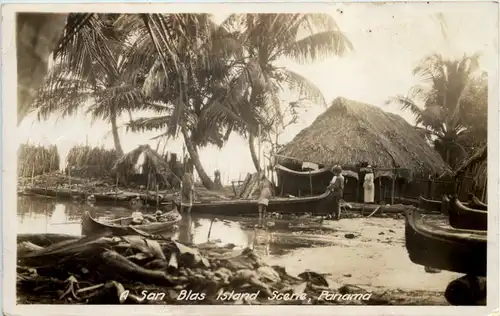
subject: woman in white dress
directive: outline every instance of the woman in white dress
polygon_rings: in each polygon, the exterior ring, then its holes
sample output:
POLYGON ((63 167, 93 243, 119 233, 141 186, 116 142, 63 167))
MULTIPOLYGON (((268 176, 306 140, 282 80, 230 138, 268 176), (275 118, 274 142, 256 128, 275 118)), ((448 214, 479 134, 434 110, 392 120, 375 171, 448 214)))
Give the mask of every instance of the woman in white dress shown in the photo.
POLYGON ((364 177, 363 187, 364 189, 364 202, 367 203, 374 203, 375 186, 374 185, 374 175, 370 165, 366 169, 366 173, 364 177))

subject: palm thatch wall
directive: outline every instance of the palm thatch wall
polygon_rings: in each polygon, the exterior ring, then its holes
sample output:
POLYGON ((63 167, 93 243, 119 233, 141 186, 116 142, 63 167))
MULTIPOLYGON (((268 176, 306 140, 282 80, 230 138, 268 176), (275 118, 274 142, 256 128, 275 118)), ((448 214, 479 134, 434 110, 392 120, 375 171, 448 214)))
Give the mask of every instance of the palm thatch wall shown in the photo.
POLYGON ((60 159, 56 145, 46 147, 27 144, 21 144, 18 150, 18 164, 17 168, 19 177, 30 177, 40 175, 42 174, 59 170, 60 159))
POLYGON ((355 168, 362 163, 367 163, 378 168, 403 168, 417 174, 433 174, 446 172, 449 168, 438 153, 428 144, 421 133, 400 116, 385 112, 378 107, 340 97, 332 102, 331 106, 308 127, 303 130, 279 152, 278 163, 285 165, 296 162, 312 162, 322 165, 331 165, 338 164, 348 169, 355 168))
POLYGON ((113 149, 106 149, 102 147, 94 147, 77 145, 71 148, 66 159, 67 165, 70 170, 72 176, 97 178, 102 177, 110 176, 110 171, 118 158, 117 152, 113 149))
POLYGON ((171 187, 172 183, 171 177, 172 173, 168 163, 165 159, 148 145, 140 145, 135 149, 126 154, 118 160, 117 160, 112 169, 112 173, 117 176, 118 181, 120 184, 127 185, 133 184, 146 186, 150 189, 155 189, 158 183, 158 187, 171 187), (140 172, 136 169, 140 156, 144 157, 141 167, 142 171, 140 172))
POLYGON ((458 166, 454 172, 454 175, 457 179, 462 185, 466 183, 465 179, 468 177, 472 178, 472 184, 469 186, 462 186, 460 191, 464 191, 469 192, 476 194, 480 198, 486 199, 487 185, 487 145, 479 148, 471 155, 462 161, 458 166))

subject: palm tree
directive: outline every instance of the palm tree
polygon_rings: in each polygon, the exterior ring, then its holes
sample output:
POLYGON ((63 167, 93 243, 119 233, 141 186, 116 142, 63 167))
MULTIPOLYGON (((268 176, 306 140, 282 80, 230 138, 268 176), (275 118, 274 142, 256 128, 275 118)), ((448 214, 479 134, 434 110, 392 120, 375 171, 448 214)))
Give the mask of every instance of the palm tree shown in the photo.
MULTIPOLYGON (((268 100, 275 100, 282 84, 321 103, 326 103, 319 90, 302 76, 286 69, 275 67, 272 63, 281 56, 303 61, 317 59, 327 53, 341 54, 352 46, 339 31, 331 17, 324 15, 281 14, 277 15, 244 15, 243 20, 247 27, 237 32, 228 32, 228 28, 215 28, 208 15, 178 14, 165 15, 151 14, 141 14, 122 18, 122 25, 128 25, 138 39, 132 46, 137 49, 136 54, 129 55, 131 65, 139 65, 133 56, 140 56, 152 71, 146 75, 144 86, 149 92, 148 96, 157 101, 150 105, 158 111, 166 111, 166 116, 137 121, 136 128, 168 127, 166 134, 172 136, 181 131, 200 178, 206 187, 213 187, 213 183, 203 169, 197 153, 198 147, 211 143, 221 146, 232 131, 248 131, 252 154, 256 157, 253 142, 256 127, 272 105, 268 107, 268 100), (297 39, 302 30, 310 30, 312 35, 297 39), (327 31, 316 32, 315 27, 323 25, 327 31)), ((101 32, 96 32, 93 14, 73 14, 68 17, 65 33, 57 51, 63 51, 72 43, 79 42, 76 38, 88 26, 87 32, 94 33, 94 41, 103 39, 101 32)), ((72 52, 87 52, 111 79, 117 72, 117 63, 109 63, 113 54, 108 46, 90 45, 87 51, 81 50, 72 52)), ((89 59, 80 54, 73 59, 73 72, 83 76, 95 87, 96 80, 89 80, 87 69, 94 67, 94 62, 88 67, 83 67, 82 62, 89 59)), ((274 102, 275 110, 280 111, 274 102)), ((227 22, 226 26, 235 25, 227 22)))
POLYGON ((299 97, 304 97, 313 102, 326 106, 326 102, 319 88, 302 75, 284 67, 276 67, 276 62, 283 57, 301 63, 313 62, 334 55, 340 56, 352 49, 352 45, 341 31, 331 15, 327 14, 246 14, 240 15, 236 14, 231 16, 222 24, 226 29, 239 34, 238 38, 243 47, 245 54, 245 60, 241 61, 246 66, 239 76, 240 85, 245 87, 249 92, 249 99, 250 109, 244 113, 240 113, 247 124, 245 129, 253 162, 259 172, 260 166, 255 149, 255 137, 259 124, 264 135, 272 129, 271 125, 265 124, 266 118, 270 113, 275 112, 271 116, 280 116, 281 112, 279 98, 279 93, 286 89, 296 92, 299 97))
MULTIPOLYGON (((179 129, 184 136, 190 155, 205 186, 209 187, 213 184, 201 165, 197 152, 197 147, 212 142, 220 143, 220 128, 210 133, 205 132, 203 126, 208 127, 217 126, 215 116, 211 112, 217 112, 218 106, 210 106, 203 110, 201 104, 206 103, 202 91, 193 82, 187 83, 186 79, 205 81, 211 81, 217 72, 217 54, 225 56, 225 48, 208 45, 215 37, 210 36, 213 25, 206 15, 189 15, 175 14, 169 15, 147 14, 114 16, 108 15, 114 22, 115 30, 100 26, 95 14, 73 14, 60 16, 61 23, 57 25, 49 21, 50 15, 41 14, 37 16, 22 16, 28 26, 25 31, 18 27, 18 39, 26 40, 30 34, 43 34, 33 28, 42 23, 53 33, 54 43, 40 41, 47 53, 31 63, 34 65, 42 63, 44 67, 34 76, 40 81, 45 74, 49 56, 56 45, 56 39, 64 32, 54 55, 66 62, 72 75, 61 73, 59 86, 59 96, 70 87, 78 82, 77 88, 66 94, 75 98, 80 90, 80 100, 91 94, 98 95, 99 91, 103 94, 103 87, 98 87, 97 77, 104 73, 107 77, 107 83, 113 83, 112 78, 120 78, 118 63, 106 37, 108 31, 122 30, 137 39, 132 46, 134 53, 125 55, 131 70, 152 61, 157 68, 148 76, 149 80, 138 85, 154 87, 155 74, 161 69, 172 93, 163 93, 156 103, 148 104, 155 109, 161 108, 166 104, 175 104, 172 117, 179 119, 170 121, 167 135, 175 135, 179 129), (195 53, 200 40, 206 46, 213 47, 213 54, 204 55, 200 53, 194 60, 192 54, 182 54, 190 49, 195 53), (189 112, 182 107, 187 104, 189 112), (62 28, 56 34, 57 26, 62 28), (199 66, 203 66, 202 71, 198 71, 199 66), (44 20, 37 24, 37 19, 44 20), (195 113, 196 122, 192 120, 195 113)), ((117 112, 118 108, 110 107, 110 95, 119 98, 109 90, 122 85, 111 85, 101 82, 109 93, 107 98, 96 102, 90 111, 94 115, 108 116, 113 126, 113 111, 117 112)), ((56 106, 45 105, 45 114, 55 110, 67 115, 79 107, 69 104, 71 98, 68 97, 56 106)), ((20 85, 35 91, 41 82, 28 81, 29 76, 20 75, 20 85)), ((21 107, 23 115, 31 105, 33 97, 20 100, 21 107)), ((25 45, 23 59, 32 51, 34 45, 25 45)), ((216 104, 219 97, 213 96, 210 104, 216 104)), ((127 77, 141 76, 133 71, 127 77)), ((222 86, 218 82, 218 92, 222 94, 222 86)), ((43 39, 52 38, 46 35, 43 39)), ((113 101, 111 105, 120 103, 113 101)), ((156 96, 163 92, 157 91, 156 96)))
MULTIPOLYGON (((118 15, 92 14, 87 19, 84 24, 74 36, 68 39, 64 46, 55 52, 55 65, 51 70, 44 85, 40 90, 34 107, 38 112, 39 118, 47 118, 50 114, 59 113, 62 117, 74 114, 78 109, 86 108, 86 113, 90 114, 94 120, 99 119, 107 121, 111 124, 111 129, 116 150, 119 156, 123 155, 123 151, 119 137, 117 121, 123 111, 138 110, 145 107, 149 101, 138 87, 138 69, 130 63, 135 61, 127 56, 131 46, 127 41, 128 33, 113 27, 118 15)), ((70 15, 71 20, 75 15, 70 15)))
POLYGON ((417 125, 422 126, 429 140, 433 142, 435 147, 440 153, 445 161, 452 167, 463 157, 467 155, 468 147, 473 142, 481 142, 474 135, 479 136, 480 125, 486 126, 486 120, 481 125, 478 121, 478 114, 484 111, 483 119, 486 119, 486 112, 487 96, 486 89, 482 89, 479 96, 474 91, 487 84, 483 73, 479 72, 478 53, 470 56, 465 55, 459 59, 446 59, 438 53, 427 57, 413 70, 413 74, 421 79, 422 83, 411 88, 407 95, 398 95, 389 99, 386 103, 396 103, 404 110, 409 110, 414 114, 417 125), (483 109, 479 111, 470 111, 473 109, 477 110, 482 103, 483 109))
POLYGON ((242 90, 233 85, 231 79, 235 64, 231 59, 238 55, 238 45, 234 45, 234 39, 228 32, 214 24, 209 14, 170 14, 168 15, 155 15, 147 19, 141 15, 126 20, 128 24, 134 23, 137 34, 134 45, 137 49, 137 56, 147 56, 149 51, 158 51, 162 54, 149 54, 150 58, 141 58, 144 67, 150 69, 144 81, 144 91, 148 97, 158 102, 150 107, 156 112, 156 116, 139 118, 128 124, 132 130, 164 130, 160 137, 175 137, 180 133, 183 138, 189 155, 204 186, 210 189, 214 187, 214 183, 205 171, 199 157, 198 150, 211 143, 221 148, 232 131, 238 128, 238 115, 233 109, 242 97, 237 93, 242 90))
MULTIPOLYGON (((130 116, 132 111, 144 109, 150 101, 144 95, 140 87, 144 78, 141 69, 137 67, 135 56, 130 55, 131 51, 136 52, 128 39, 130 31, 116 28, 115 23, 120 16, 111 14, 92 14, 87 16, 85 22, 78 31, 61 46, 55 53, 55 65, 51 70, 36 100, 34 107, 38 112, 38 116, 45 119, 52 114, 57 113, 63 117, 71 115, 83 108, 95 120, 99 119, 110 122, 116 152, 119 156, 124 155, 119 136, 117 120, 124 111, 128 111, 130 116)), ((69 19, 73 19, 79 14, 70 14, 69 19)), ((68 23, 69 28, 75 27, 68 23)))

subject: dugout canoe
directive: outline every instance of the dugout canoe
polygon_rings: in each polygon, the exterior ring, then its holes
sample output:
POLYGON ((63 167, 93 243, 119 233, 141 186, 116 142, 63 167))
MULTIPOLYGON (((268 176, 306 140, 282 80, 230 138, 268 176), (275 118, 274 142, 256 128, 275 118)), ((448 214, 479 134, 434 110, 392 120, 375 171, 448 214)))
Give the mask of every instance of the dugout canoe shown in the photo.
POLYGON ((487 230, 488 218, 487 211, 474 209, 468 207, 459 201, 455 196, 450 199, 449 210, 449 221, 451 226, 455 228, 462 229, 483 230, 487 230))
POLYGON ((443 211, 443 201, 434 200, 423 198, 425 197, 420 196, 419 199, 419 208, 428 212, 435 213, 442 213, 443 211))
POLYGON ((87 193, 81 190, 62 188, 55 189, 53 188, 28 187, 17 193, 19 195, 36 196, 50 198, 54 198, 60 200, 80 200, 85 201, 90 194, 94 196, 93 202, 97 205, 112 205, 129 206, 131 201, 139 197, 143 204, 156 205, 164 200, 164 196, 151 192, 147 194, 136 192, 121 191, 117 193, 112 192, 102 193, 87 193))
POLYGON ((82 235, 88 236, 104 232, 109 230, 114 236, 135 235, 137 234, 142 235, 159 235, 176 230, 177 224, 183 218, 177 210, 175 209, 162 215, 165 220, 158 222, 153 222, 141 225, 132 225, 132 217, 128 217, 108 222, 102 222, 93 218, 87 210, 82 217, 82 235))
POLYGON ((473 209, 487 211, 487 205, 488 204, 484 203, 475 196, 473 195, 472 194, 469 198, 469 207, 473 209))
MULTIPOLYGON (((208 202, 193 202, 191 210, 191 214, 206 214, 229 215, 234 215, 257 214, 258 212, 257 200, 243 199, 239 199, 237 200, 228 200, 208 202)), ((268 213, 275 212, 291 214, 302 214, 306 213, 319 214, 321 213, 321 204, 328 196, 330 192, 326 192, 320 195, 309 197, 300 197, 288 198, 280 197, 270 199, 267 210, 268 213)), ((180 201, 176 200, 172 202, 176 208, 180 210, 180 201)))
POLYGON ((432 219, 432 215, 422 215, 420 211, 415 209, 406 211, 405 238, 405 245, 411 261, 416 264, 433 268, 477 276, 486 276, 487 256, 487 235, 486 231, 482 231, 458 229, 452 228, 445 224, 440 223, 432 219))

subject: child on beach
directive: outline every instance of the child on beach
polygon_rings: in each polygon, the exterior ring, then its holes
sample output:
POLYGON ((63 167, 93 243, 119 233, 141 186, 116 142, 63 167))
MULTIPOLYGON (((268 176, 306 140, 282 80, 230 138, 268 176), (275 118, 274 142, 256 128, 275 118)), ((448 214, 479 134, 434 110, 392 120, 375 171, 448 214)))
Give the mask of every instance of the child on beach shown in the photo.
POLYGON ((269 181, 268 181, 264 179, 262 181, 261 179, 260 190, 260 194, 258 202, 259 221, 258 226, 263 227, 265 223, 267 215, 267 208, 269 201, 269 200, 272 196, 272 194, 269 181))

